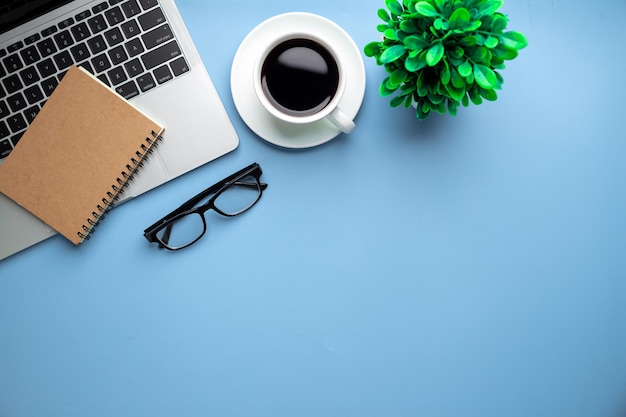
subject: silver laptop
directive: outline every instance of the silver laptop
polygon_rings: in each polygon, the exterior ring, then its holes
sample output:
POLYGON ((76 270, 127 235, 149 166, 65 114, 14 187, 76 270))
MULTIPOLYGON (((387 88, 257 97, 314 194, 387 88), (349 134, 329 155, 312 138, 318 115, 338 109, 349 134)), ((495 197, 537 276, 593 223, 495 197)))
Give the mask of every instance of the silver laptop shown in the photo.
MULTIPOLYGON (((177 9, 173 0, 3 0, 0 6, 0 165, 5 160, 70 65, 75 64, 84 67, 166 128, 164 139, 123 196, 129 199, 229 152, 238 146, 238 138, 177 9)), ((54 231, 0 193, 0 260, 54 235, 54 231)))

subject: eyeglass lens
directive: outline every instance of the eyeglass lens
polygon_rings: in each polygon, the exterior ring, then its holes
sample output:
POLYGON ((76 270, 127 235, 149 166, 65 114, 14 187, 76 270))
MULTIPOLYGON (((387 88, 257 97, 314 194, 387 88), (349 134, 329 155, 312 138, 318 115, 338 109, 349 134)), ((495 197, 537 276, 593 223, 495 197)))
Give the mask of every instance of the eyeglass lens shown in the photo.
MULTIPOLYGON (((234 216, 245 211, 254 205, 260 197, 261 193, 261 188, 256 178, 252 176, 248 176, 241 179, 222 190, 213 202, 215 210, 222 214, 228 216, 234 216)), ((168 247, 173 248, 179 248, 190 245, 200 238, 205 232, 205 221, 202 213, 193 212, 174 219, 165 227, 158 231, 156 235, 157 239, 168 247)), ((199 202, 195 207, 200 207, 205 204, 214 196, 209 196, 204 200, 199 202)))
POLYGON ((257 180, 252 176, 248 176, 239 180, 226 189, 215 199, 214 204, 216 208, 224 214, 229 215, 236 215, 246 210, 256 203, 256 202, 260 196, 260 186, 257 180))

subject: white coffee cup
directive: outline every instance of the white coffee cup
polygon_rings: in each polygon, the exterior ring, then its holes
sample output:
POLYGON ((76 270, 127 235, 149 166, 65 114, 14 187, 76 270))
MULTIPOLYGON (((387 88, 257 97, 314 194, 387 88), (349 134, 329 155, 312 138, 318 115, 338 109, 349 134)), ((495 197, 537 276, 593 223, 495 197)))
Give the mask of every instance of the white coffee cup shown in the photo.
POLYGON ((344 133, 350 133, 355 127, 354 122, 338 107, 346 87, 346 73, 341 60, 331 46, 319 36, 309 33, 294 32, 280 35, 258 54, 253 72, 255 93, 264 108, 275 117, 286 122, 296 124, 309 124, 326 118, 344 133))

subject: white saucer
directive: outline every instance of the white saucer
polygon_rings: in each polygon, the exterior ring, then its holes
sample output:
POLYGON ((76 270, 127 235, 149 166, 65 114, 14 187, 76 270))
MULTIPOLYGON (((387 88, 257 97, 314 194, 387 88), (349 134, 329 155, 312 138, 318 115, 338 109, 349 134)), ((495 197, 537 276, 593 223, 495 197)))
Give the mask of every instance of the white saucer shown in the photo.
POLYGON ((240 115, 249 128, 262 138, 271 143, 285 148, 307 148, 322 144, 336 137, 341 131, 330 122, 324 119, 307 125, 297 125, 285 122, 274 117, 263 107, 256 96, 253 81, 254 62, 258 54, 270 42, 283 32, 300 31, 304 33, 310 32, 321 38, 334 47, 338 55, 343 58, 347 75, 347 81, 345 91, 339 106, 348 117, 354 118, 358 112, 363 101, 366 80, 363 60, 359 49, 349 35, 340 27, 330 20, 314 14, 297 12, 278 15, 263 22, 253 29, 244 39, 236 52, 231 69, 231 91, 235 105, 240 115))

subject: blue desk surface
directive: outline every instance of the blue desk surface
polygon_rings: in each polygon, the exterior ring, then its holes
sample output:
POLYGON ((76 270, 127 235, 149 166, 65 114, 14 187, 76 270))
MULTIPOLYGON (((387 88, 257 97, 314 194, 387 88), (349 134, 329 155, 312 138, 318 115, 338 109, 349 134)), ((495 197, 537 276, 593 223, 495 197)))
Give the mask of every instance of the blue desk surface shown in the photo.
POLYGON ((509 28, 525 32, 531 44, 504 70, 505 84, 497 102, 461 109, 457 117, 436 116, 420 124, 411 111, 392 109, 377 91, 385 70, 366 58, 367 88, 355 131, 314 149, 297 152, 281 150, 254 136, 238 115, 229 90, 230 66, 239 43, 252 28, 270 16, 291 11, 311 11, 336 21, 362 46, 379 36, 375 29, 382 0, 291 0, 227 2, 180 0, 178 4, 241 139, 237 151, 113 210, 90 242, 77 249, 59 236, 0 263, 0 417, 70 416, 239 416, 622 417, 626 411, 626 137, 624 130, 623 18, 626 6, 622 0, 580 1, 509 0, 502 10, 510 16, 509 28), (243 216, 227 221, 212 221, 210 235, 182 253, 161 252, 144 240, 142 230, 159 216, 208 185, 253 161, 261 163, 268 188, 260 203, 243 216))

